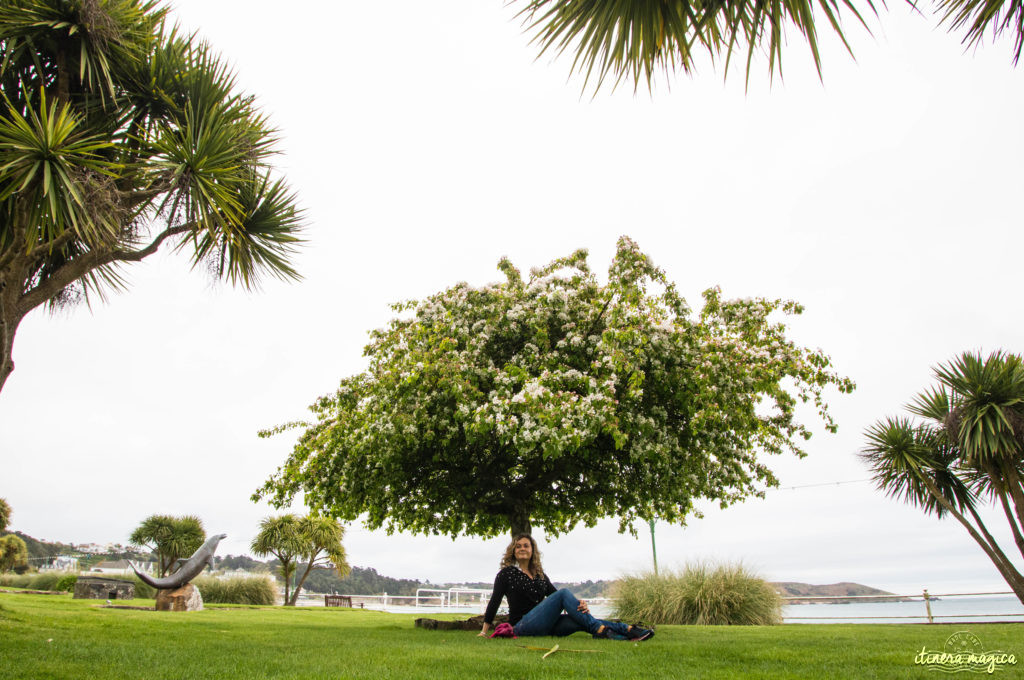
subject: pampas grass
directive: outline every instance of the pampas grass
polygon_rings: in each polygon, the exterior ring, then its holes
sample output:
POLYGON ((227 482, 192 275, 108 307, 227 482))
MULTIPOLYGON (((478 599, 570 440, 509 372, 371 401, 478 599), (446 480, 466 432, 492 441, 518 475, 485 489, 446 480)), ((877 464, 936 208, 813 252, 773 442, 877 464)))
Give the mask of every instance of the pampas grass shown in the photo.
POLYGON ((61 577, 65 576, 66 572, 44 572, 42 573, 8 574, 0 575, 0 586, 38 590, 57 590, 56 585, 58 581, 61 577))
POLYGON ((274 605, 277 589, 272 579, 268 575, 249 577, 239 576, 222 579, 206 576, 197 577, 192 582, 199 590, 205 603, 245 604, 252 605, 274 605))
POLYGON ((617 581, 614 592, 615 603, 614 616, 627 621, 642 621, 649 624, 718 625, 772 625, 781 623, 782 598, 773 587, 740 564, 712 565, 695 562, 676 572, 664 572, 656 576, 652 573, 629 575, 617 581))

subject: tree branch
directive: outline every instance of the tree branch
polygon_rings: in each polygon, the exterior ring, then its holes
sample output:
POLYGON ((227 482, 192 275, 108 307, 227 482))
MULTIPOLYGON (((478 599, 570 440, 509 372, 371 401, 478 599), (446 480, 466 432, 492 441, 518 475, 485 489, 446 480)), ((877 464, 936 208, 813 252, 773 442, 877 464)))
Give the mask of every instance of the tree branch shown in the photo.
POLYGON ((161 232, 147 247, 136 251, 114 250, 106 252, 100 251, 92 251, 83 255, 64 266, 34 288, 21 296, 18 305, 18 312, 22 315, 51 299, 67 286, 99 267, 118 261, 140 261, 156 252, 164 241, 168 238, 191 230, 195 225, 191 223, 174 227, 170 227, 161 232))

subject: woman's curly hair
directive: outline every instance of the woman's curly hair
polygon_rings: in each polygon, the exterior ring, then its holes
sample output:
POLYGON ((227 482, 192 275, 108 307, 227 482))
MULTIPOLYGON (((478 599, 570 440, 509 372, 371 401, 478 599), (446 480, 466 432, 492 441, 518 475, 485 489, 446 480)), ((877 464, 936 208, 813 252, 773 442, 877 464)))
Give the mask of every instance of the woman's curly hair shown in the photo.
POLYGON ((520 533, 514 537, 505 552, 500 565, 503 568, 517 564, 517 561, 514 554, 516 543, 523 538, 528 538, 531 544, 532 554, 528 566, 534 577, 542 577, 544 573, 541 563, 540 552, 534 539, 530 534, 524 533, 520 533))

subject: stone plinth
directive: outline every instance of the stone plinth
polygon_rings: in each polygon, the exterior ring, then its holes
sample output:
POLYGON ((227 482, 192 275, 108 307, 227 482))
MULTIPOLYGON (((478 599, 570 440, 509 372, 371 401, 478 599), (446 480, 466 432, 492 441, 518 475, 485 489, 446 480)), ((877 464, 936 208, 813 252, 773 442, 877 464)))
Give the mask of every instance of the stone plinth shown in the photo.
POLYGON ((156 611, 199 611, 203 609, 203 601, 199 589, 190 583, 173 590, 162 589, 157 591, 156 602, 156 611))

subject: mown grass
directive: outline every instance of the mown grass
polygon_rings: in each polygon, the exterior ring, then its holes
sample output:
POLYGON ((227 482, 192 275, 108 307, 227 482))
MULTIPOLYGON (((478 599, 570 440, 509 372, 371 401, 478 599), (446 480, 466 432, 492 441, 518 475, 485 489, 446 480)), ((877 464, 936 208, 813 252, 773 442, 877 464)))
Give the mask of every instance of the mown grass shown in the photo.
MULTIPOLYGON (((345 609, 213 607, 201 612, 175 613, 98 608, 96 601, 75 600, 63 595, 0 594, 0 678, 174 679, 241 678, 323 679, 354 678, 726 678, 749 677, 796 678, 888 678, 929 677, 933 674, 912 662, 922 647, 941 649, 946 638, 956 630, 969 629, 989 647, 1024 655, 1024 624, 935 625, 798 625, 759 627, 661 626, 653 640, 642 644, 595 640, 583 634, 560 639, 489 640, 464 631, 431 631, 414 628, 414 616, 345 609), (542 652, 521 648, 519 644, 550 647, 557 643, 564 649, 599 650, 595 653, 558 652, 543 660, 542 652)), ((1019 675, 1021 665, 1008 671, 1007 677, 1019 675)))

